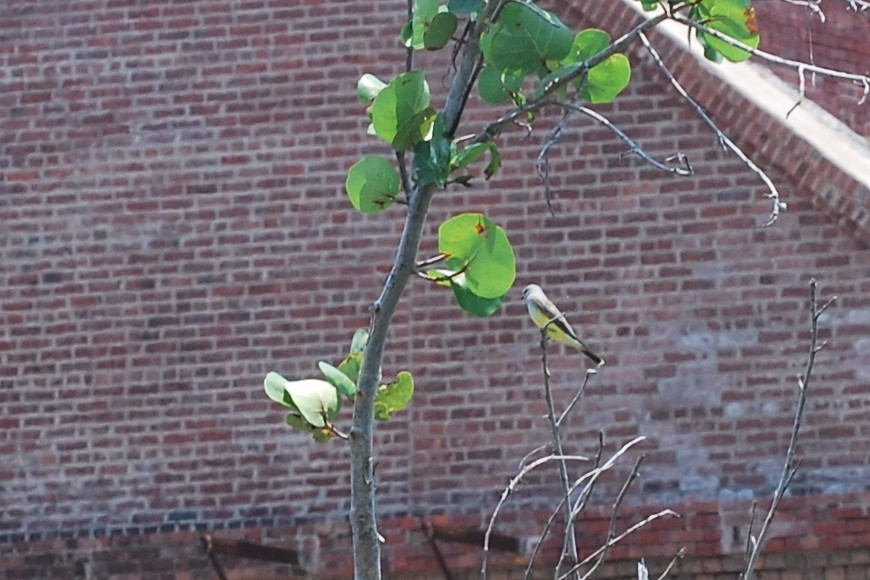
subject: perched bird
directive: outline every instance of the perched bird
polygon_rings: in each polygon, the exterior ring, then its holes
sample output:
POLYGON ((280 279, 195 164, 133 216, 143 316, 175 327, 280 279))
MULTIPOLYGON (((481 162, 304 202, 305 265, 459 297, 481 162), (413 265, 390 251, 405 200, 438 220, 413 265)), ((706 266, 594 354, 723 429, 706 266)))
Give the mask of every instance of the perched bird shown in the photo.
POLYGON ((548 336, 555 341, 575 348, 594 362, 599 367, 605 364, 605 360, 591 351, 587 347, 579 338, 564 316, 554 304, 547 297, 539 285, 531 284, 524 288, 522 296, 527 306, 530 317, 537 326, 542 329, 546 326, 548 336))

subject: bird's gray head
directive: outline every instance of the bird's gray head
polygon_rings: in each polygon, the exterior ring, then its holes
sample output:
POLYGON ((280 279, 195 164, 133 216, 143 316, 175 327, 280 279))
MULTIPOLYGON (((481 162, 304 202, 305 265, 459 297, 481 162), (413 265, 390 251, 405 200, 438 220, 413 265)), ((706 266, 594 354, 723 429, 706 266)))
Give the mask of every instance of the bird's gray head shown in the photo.
POLYGON ((531 292, 536 291, 541 291, 541 289, 539 285, 535 284, 530 284, 525 287, 522 294, 522 298, 525 300, 531 292))

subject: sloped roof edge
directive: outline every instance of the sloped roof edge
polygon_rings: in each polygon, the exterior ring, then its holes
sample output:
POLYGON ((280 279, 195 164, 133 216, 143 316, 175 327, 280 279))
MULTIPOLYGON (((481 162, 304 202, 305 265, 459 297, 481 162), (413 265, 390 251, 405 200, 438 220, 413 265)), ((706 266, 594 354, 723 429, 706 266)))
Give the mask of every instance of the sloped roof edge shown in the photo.
MULTIPOLYGON (((705 59, 697 43, 689 44, 685 29, 676 23, 667 21, 655 28, 653 43, 680 82, 699 103, 713 114, 718 125, 763 169, 776 168, 784 173, 791 183, 810 195, 813 203, 833 216, 865 242, 870 242, 870 143, 815 103, 806 99, 786 117, 787 112, 801 99, 798 90, 786 84, 764 66, 751 61, 739 64, 728 63, 714 64, 705 59), (711 77, 719 81, 718 86, 711 88, 711 77), (749 106, 734 105, 741 101, 749 106)), ((632 19, 649 17, 635 0, 621 0, 623 16, 632 19)), ((781 187, 781 200, 787 202, 796 195, 781 187)))

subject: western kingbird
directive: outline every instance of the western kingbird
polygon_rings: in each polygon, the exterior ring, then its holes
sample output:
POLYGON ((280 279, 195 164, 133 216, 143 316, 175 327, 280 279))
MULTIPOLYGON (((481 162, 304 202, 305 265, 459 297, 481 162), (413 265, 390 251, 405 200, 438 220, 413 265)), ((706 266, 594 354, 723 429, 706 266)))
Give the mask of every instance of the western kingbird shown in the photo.
POLYGON ((599 367, 605 364, 605 360, 588 349, 585 344, 581 341, 564 316, 554 304, 547 297, 539 285, 531 284, 524 288, 522 296, 527 306, 530 317, 537 326, 542 329, 546 326, 547 335, 555 341, 575 348, 594 362, 599 367))

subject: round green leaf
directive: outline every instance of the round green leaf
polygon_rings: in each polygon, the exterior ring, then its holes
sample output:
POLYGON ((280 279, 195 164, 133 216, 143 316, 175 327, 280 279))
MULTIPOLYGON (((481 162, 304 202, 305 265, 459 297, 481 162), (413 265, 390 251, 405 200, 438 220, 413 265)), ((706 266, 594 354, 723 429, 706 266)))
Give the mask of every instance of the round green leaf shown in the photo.
POLYGON ((364 213, 375 213, 387 208, 392 204, 401 187, 400 178, 390 161, 379 157, 369 156, 360 160, 349 169, 346 181, 346 189, 351 202, 356 209, 364 213))
MULTIPOLYGON (((760 37, 754 11, 749 0, 717 0, 713 2, 708 2, 700 7, 699 14, 704 25, 709 28, 743 43, 753 48, 757 48, 760 42, 760 37)), ((732 62, 741 62, 751 57, 751 52, 735 46, 710 34, 699 30, 696 35, 705 48, 720 54, 732 62)))
POLYGON ((457 302, 462 309, 478 317, 487 317, 492 315, 498 311, 502 304, 504 299, 504 295, 494 298, 483 298, 473 293, 466 285, 466 277, 461 274, 450 278, 450 284, 457 302))
POLYGON ((484 101, 490 104, 501 104, 510 100, 510 95, 505 89, 502 79, 502 72, 493 66, 488 65, 483 68, 478 79, 478 90, 481 97, 484 101))
POLYGON ((478 13, 485 5, 485 0, 448 0, 447 5, 448 10, 454 14, 459 15, 457 16, 478 13))
POLYGON ((595 104, 612 102, 629 84, 631 76, 631 68, 628 58, 622 54, 614 54, 590 70, 584 82, 580 86, 580 96, 588 102, 595 104))
POLYGON ((605 31, 598 29, 587 29, 578 33, 574 39, 568 55, 562 64, 568 64, 581 63, 596 55, 609 46, 612 37, 605 31))
POLYGON ((268 373, 264 380, 264 388, 267 395, 273 401, 290 408, 296 408, 285 388, 287 380, 278 373, 273 371, 268 373))
POLYGON ((369 337, 369 332, 364 329, 358 329, 354 334, 351 344, 350 351, 351 354, 364 353, 369 337))
POLYGON ((451 39, 458 26, 458 19, 452 12, 440 12, 434 17, 424 33, 423 38, 423 46, 428 50, 437 50, 444 47, 451 39))
POLYGON ((370 109, 373 128, 377 135, 389 143, 397 150, 406 150, 412 148, 414 144, 426 138, 434 121, 435 111, 429 106, 430 100, 429 88, 423 71, 414 71, 398 75, 384 88, 379 92, 370 109))
POLYGON ((411 373, 406 371, 402 371, 397 374, 396 380, 386 385, 381 385, 376 395, 374 406, 375 418, 381 421, 385 421, 389 419, 392 413, 405 409, 411 401, 414 390, 414 382, 411 373))
POLYGON ((331 420, 337 415, 340 408, 340 400, 336 388, 328 382, 317 379, 306 379, 295 381, 285 381, 285 388, 302 417, 311 425, 315 427, 326 427, 326 421, 331 420))
POLYGON ((318 366, 321 371, 335 388, 343 395, 349 397, 353 397, 357 391, 356 383, 346 374, 340 369, 324 361, 319 361, 318 366))
POLYGON ((492 299, 502 296, 511 288, 516 276, 516 263, 514 251, 503 229, 492 222, 482 214, 470 213, 457 216, 443 223, 439 229, 439 250, 448 256, 447 265, 455 272, 462 272, 465 276, 465 284, 469 291, 482 298, 492 299))
POLYGON ((387 84, 374 75, 366 73, 359 80, 357 84, 357 91, 359 100, 365 103, 373 100, 387 84))
POLYGON ((497 20, 481 38, 481 48, 488 63, 500 70, 515 69, 528 74, 546 71, 545 63, 550 60, 562 60, 571 49, 573 34, 558 18, 534 4, 517 2, 510 2, 502 10, 497 20))

